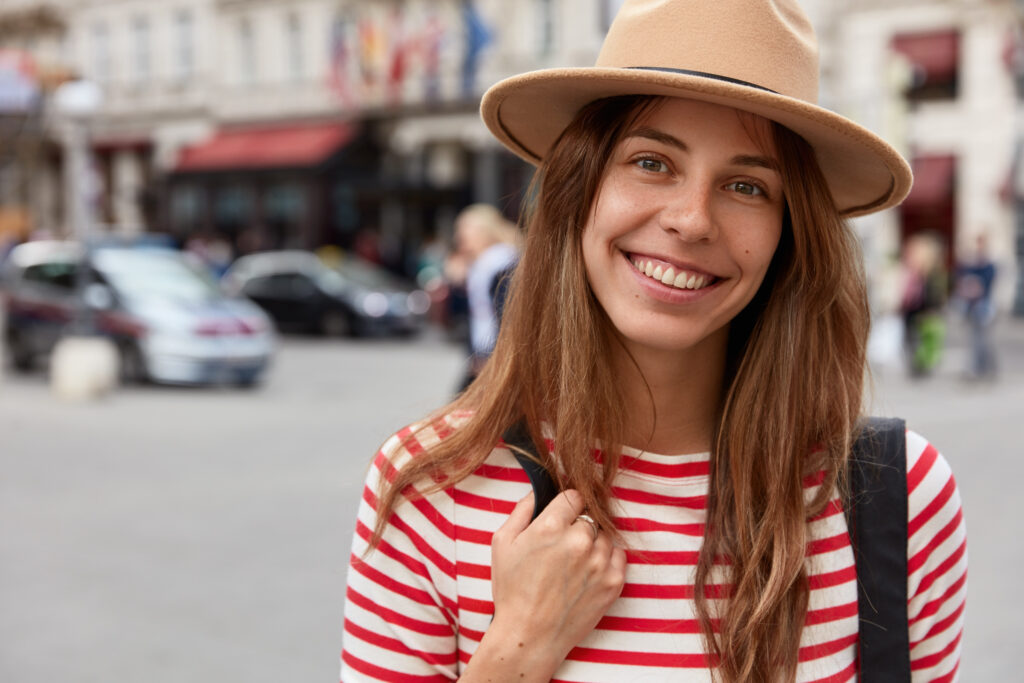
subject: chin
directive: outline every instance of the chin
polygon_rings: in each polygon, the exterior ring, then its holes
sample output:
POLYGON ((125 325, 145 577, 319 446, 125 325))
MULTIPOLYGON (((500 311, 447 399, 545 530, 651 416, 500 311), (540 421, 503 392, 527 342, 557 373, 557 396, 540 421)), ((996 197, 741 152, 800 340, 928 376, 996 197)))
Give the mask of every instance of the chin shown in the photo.
MULTIPOLYGON (((717 341, 715 335, 698 332, 694 330, 681 331, 673 333, 663 330, 657 333, 652 333, 649 329, 628 334, 620 334, 630 349, 641 352, 664 353, 685 353, 712 344, 717 341)), ((726 339, 722 337, 722 342, 726 339)))

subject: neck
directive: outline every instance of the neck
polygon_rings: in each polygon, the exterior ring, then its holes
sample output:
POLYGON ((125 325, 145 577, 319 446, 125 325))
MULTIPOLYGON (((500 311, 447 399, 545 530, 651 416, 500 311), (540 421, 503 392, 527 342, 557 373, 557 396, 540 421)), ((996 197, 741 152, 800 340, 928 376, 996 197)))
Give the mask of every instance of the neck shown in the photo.
POLYGON ((726 358, 726 333, 721 334, 685 351, 666 351, 630 348, 628 356, 624 349, 616 363, 618 376, 622 385, 627 413, 626 444, 637 449, 662 454, 683 454, 710 451, 716 416, 721 398, 726 358))

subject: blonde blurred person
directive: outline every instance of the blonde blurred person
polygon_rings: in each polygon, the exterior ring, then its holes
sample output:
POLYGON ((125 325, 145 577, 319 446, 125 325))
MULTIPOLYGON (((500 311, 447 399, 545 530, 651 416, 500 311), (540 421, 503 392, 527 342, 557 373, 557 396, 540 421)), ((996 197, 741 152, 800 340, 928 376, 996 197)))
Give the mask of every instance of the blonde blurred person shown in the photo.
POLYGON ((455 250, 446 267, 446 274, 451 282, 464 284, 468 301, 470 358, 466 376, 460 388, 467 386, 476 376, 493 350, 497 336, 508 278, 519 258, 519 234, 516 226, 505 218, 498 209, 489 204, 477 203, 464 208, 455 219, 455 250))

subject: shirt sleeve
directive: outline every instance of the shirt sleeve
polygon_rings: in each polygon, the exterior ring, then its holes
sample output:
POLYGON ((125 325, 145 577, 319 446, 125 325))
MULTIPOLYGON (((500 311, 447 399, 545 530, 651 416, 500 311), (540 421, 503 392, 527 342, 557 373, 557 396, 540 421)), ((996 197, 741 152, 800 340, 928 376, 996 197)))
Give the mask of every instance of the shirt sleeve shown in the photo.
POLYGON ((967 562, 966 531, 959 492, 949 464, 936 449, 918 434, 908 430, 907 439, 908 474, 908 612, 912 681, 957 681, 960 660, 966 595, 967 562))
POLYGON ((394 464, 420 446, 414 439, 402 447, 402 440, 410 435, 407 430, 389 440, 377 455, 367 477, 359 510, 348 571, 341 662, 342 683, 369 681, 447 681, 457 679, 457 604, 454 561, 454 534, 450 531, 451 497, 445 492, 401 501, 386 528, 379 546, 367 554, 368 542, 377 519, 377 495, 379 478, 393 473, 394 464))

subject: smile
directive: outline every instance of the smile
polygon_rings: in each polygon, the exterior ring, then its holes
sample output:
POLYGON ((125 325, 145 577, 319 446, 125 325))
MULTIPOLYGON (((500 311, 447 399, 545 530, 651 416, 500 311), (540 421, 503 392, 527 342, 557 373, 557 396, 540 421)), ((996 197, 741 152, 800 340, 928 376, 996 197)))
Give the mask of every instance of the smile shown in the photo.
POLYGON ((677 289, 696 290, 702 289, 714 283, 716 277, 682 270, 677 270, 671 266, 664 266, 642 258, 633 256, 629 259, 635 269, 639 272, 650 278, 677 289))

